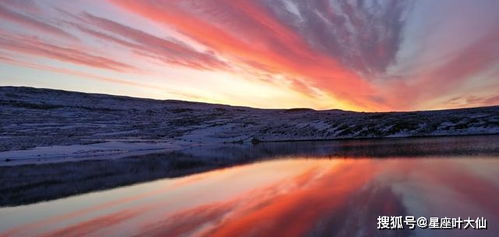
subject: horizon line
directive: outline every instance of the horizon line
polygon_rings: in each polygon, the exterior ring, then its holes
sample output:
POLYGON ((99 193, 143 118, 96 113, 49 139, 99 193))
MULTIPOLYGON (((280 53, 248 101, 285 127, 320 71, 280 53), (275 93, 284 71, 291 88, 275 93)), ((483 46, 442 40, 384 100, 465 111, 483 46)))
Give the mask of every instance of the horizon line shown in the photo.
POLYGON ((294 110, 299 109, 316 111, 316 112, 337 110, 338 111, 350 112, 359 113, 403 113, 416 112, 439 111, 459 110, 468 109, 496 107, 499 105, 478 106, 472 107, 446 108, 435 109, 419 110, 401 110, 379 111, 346 110, 342 109, 335 108, 325 109, 316 109, 308 107, 284 107, 268 108, 254 107, 245 105, 235 104, 228 104, 207 102, 203 101, 191 100, 184 100, 172 98, 168 98, 162 99, 150 97, 132 96, 124 94, 105 93, 97 92, 92 92, 82 91, 63 89, 44 87, 39 87, 20 85, 0 85, 0 89, 3 88, 20 88, 29 89, 46 90, 59 91, 69 93, 76 93, 92 95, 100 95, 126 98, 143 100, 162 101, 174 101, 190 103, 194 103, 212 105, 217 105, 233 107, 239 107, 252 109, 265 110, 294 110))

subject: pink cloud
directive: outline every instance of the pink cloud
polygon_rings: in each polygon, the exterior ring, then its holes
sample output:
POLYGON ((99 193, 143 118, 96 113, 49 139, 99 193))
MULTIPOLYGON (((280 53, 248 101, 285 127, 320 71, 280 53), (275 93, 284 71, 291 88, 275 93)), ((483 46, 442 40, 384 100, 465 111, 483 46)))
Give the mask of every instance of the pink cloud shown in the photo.
MULTIPOLYGON (((207 71, 209 75, 234 75, 235 80, 275 90, 281 90, 291 105, 301 98, 312 101, 319 107, 372 111, 448 108, 462 105, 448 100, 452 97, 459 96, 470 105, 492 105, 496 100, 484 98, 493 94, 491 86, 482 93, 466 91, 486 83, 479 80, 480 75, 496 67, 499 60, 497 53, 498 30, 490 10, 499 6, 493 3, 482 5, 468 3, 459 8, 469 21, 456 21, 455 11, 444 1, 437 3, 413 3, 404 0, 369 3, 365 1, 323 0, 316 1, 270 0, 251 1, 233 0, 180 1, 152 0, 137 1, 127 0, 110 0, 103 5, 110 14, 104 14, 90 4, 73 8, 63 6, 53 9, 40 3, 27 2, 12 4, 0 4, 0 17, 13 26, 21 25, 30 30, 20 34, 10 28, 1 29, 0 48, 5 52, 28 55, 125 73, 154 70, 151 74, 164 74, 171 66, 173 74, 201 75, 207 71), (428 13, 417 12, 418 6, 435 7, 428 13), (434 21, 438 23, 436 33, 427 27, 434 21), (138 21, 126 22, 127 14, 133 14, 138 21), (483 30, 476 30, 474 26, 484 26, 483 30), (473 96, 479 97, 481 102, 474 101, 473 96), (166 70, 157 70, 158 64, 166 70), (438 62, 428 62, 437 57, 438 62), (483 13, 484 17, 472 17, 483 13), (489 33, 480 38, 483 32, 489 33), (39 14, 28 14, 35 11, 39 14)), ((185 83, 174 83, 178 91, 203 90, 206 84, 200 83, 185 89, 185 83)), ((231 103, 238 98, 228 94, 222 103, 231 103)), ((254 106, 269 106, 265 104, 250 104, 254 106)), ((215 93, 223 94, 224 88, 215 93)), ((489 76, 483 80, 491 80, 489 76)))
MULTIPOLYGON (((474 42, 471 43, 466 47, 445 58, 443 62, 439 62, 439 65, 430 69, 424 69, 412 78, 408 78, 404 81, 397 82, 393 88, 389 88, 389 103, 400 109, 407 108, 418 108, 418 105, 439 97, 460 88, 474 77, 498 64, 499 56, 496 52, 499 52, 499 31, 489 33, 474 42), (406 84, 407 80, 412 84, 406 84), (399 98, 406 98, 410 98, 402 100, 399 98)), ((494 105, 493 100, 483 100, 484 103, 474 104, 477 105, 494 105)), ((448 104, 441 106, 446 107, 452 106, 448 104)), ((473 105, 473 102, 468 105, 473 105)))
POLYGON ((42 22, 35 19, 31 17, 18 13, 7 8, 0 4, 0 19, 13 22, 38 31, 66 39, 77 40, 77 38, 70 34, 58 28, 47 23, 42 22))
MULTIPOLYGON (((147 1, 111 1, 117 5, 166 26, 171 27, 209 47, 214 51, 232 60, 237 63, 254 62, 264 66, 261 70, 270 70, 274 73, 281 73, 291 77, 306 78, 307 86, 319 88, 334 95, 367 108, 377 107, 376 102, 370 101, 369 96, 375 92, 373 87, 356 73, 345 67, 335 59, 311 48, 304 39, 270 15, 270 12, 256 2, 236 1, 209 1, 193 4, 164 1, 160 5, 147 1)), ((307 94, 309 90, 301 92, 307 94)))
POLYGON ((17 53, 22 53, 35 56, 49 58, 65 62, 68 62, 80 65, 84 65, 99 68, 120 71, 135 71, 139 70, 134 66, 109 58, 98 55, 94 55, 74 48, 59 46, 48 43, 41 40, 36 37, 0 34, 0 49, 1 49, 17 53))
POLYGON ((223 69, 228 67, 227 64, 217 58, 216 56, 209 52, 201 52, 179 41, 171 39, 164 39, 124 25, 117 22, 85 13, 82 18, 87 21, 89 25, 96 26, 104 31, 118 35, 127 40, 121 40, 115 37, 80 27, 81 28, 97 37, 101 37, 112 40, 117 43, 136 50, 143 52, 143 55, 159 59, 167 63, 176 64, 198 69, 223 69))

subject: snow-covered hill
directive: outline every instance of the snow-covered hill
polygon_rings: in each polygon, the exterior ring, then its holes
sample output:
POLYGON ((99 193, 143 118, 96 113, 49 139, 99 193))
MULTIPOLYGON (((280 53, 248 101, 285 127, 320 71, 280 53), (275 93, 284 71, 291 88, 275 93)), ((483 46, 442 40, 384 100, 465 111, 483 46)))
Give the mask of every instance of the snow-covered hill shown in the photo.
POLYGON ((335 110, 317 111, 309 109, 293 109, 273 110, 168 100, 165 101, 96 94, 90 94, 55 90, 20 87, 0 87, 0 163, 4 165, 24 161, 28 163, 35 161, 120 157, 167 150, 173 150, 206 144, 241 143, 246 144, 269 141, 394 137, 456 135, 485 134, 499 134, 499 106, 465 109, 434 111, 378 113, 363 113, 335 110))

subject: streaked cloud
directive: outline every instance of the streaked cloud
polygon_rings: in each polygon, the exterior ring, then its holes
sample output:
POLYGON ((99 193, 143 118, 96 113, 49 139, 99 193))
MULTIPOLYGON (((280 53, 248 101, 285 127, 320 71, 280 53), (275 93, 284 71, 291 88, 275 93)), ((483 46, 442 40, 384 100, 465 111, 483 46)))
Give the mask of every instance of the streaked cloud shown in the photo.
MULTIPOLYGON (((41 33, 49 34, 69 39, 77 39, 63 30, 46 23, 37 20, 27 15, 19 13, 15 11, 11 10, 7 7, 0 4, 0 19, 11 22, 20 26, 39 31, 41 33)), ((23 7, 22 10, 28 10, 28 14, 30 8, 22 6, 24 5, 16 1, 15 7, 23 7)))
MULTIPOLYGON (((0 18, 4 20, 0 25, 0 51, 36 58, 18 57, 16 61, 40 65, 46 59, 88 67, 83 74, 100 76, 97 68, 127 74, 127 78, 136 77, 136 84, 153 84, 186 94, 191 99, 260 107, 312 107, 321 109, 332 108, 375 111, 449 108, 497 104, 494 91, 499 85, 493 76, 499 73, 499 17, 496 13, 499 8, 497 1, 489 0, 480 1, 460 0, 455 1, 373 0, 330 0, 310 1, 288 0, 262 0, 254 1, 232 0, 180 1, 144 0, 75 1, 72 5, 62 1, 9 1, 0 4, 0 18), (228 87, 222 88, 212 86, 226 83, 228 87), (245 91, 244 86, 250 84, 252 89, 245 91), (232 77, 230 86, 226 82, 228 76, 232 77), (202 97, 194 95, 204 90, 202 97), (251 96, 260 98, 251 102, 251 96)), ((165 98, 177 98, 172 93, 165 98)), ((72 88, 69 79, 66 88, 72 88)))
POLYGON ((119 71, 134 70, 138 70, 132 65, 117 61, 117 60, 91 54, 84 51, 73 48, 63 47, 45 42, 35 37, 21 37, 17 36, 0 34, 0 48, 13 52, 32 55, 63 61, 94 67, 119 71))

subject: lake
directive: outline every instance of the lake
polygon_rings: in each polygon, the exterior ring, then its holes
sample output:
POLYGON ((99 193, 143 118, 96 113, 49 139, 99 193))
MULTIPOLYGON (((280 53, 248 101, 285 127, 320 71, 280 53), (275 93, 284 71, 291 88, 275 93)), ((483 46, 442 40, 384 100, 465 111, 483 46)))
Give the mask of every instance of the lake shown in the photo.
MULTIPOLYGON (((0 236, 499 236, 499 136, 480 136, 476 137, 461 137, 343 141, 260 144, 245 151, 244 157, 258 153, 244 162, 203 170, 180 177, 143 180, 139 183, 39 202, 33 202, 27 205, 11 205, 0 209, 0 236), (450 227, 452 218, 457 221, 469 218, 468 225, 463 221, 460 229, 450 227), (403 230, 397 225, 391 229, 399 216, 402 217, 403 230), (412 215, 417 222, 414 229, 409 229, 412 215), (419 222, 420 217, 427 218, 426 228, 423 220, 419 222), (431 219, 439 222, 432 227, 431 219), (487 222, 485 230, 483 220, 487 222)), ((235 156, 234 147, 214 150, 206 154, 211 157, 219 152, 221 157, 235 156)), ((72 188, 66 184, 64 190, 72 188)))

